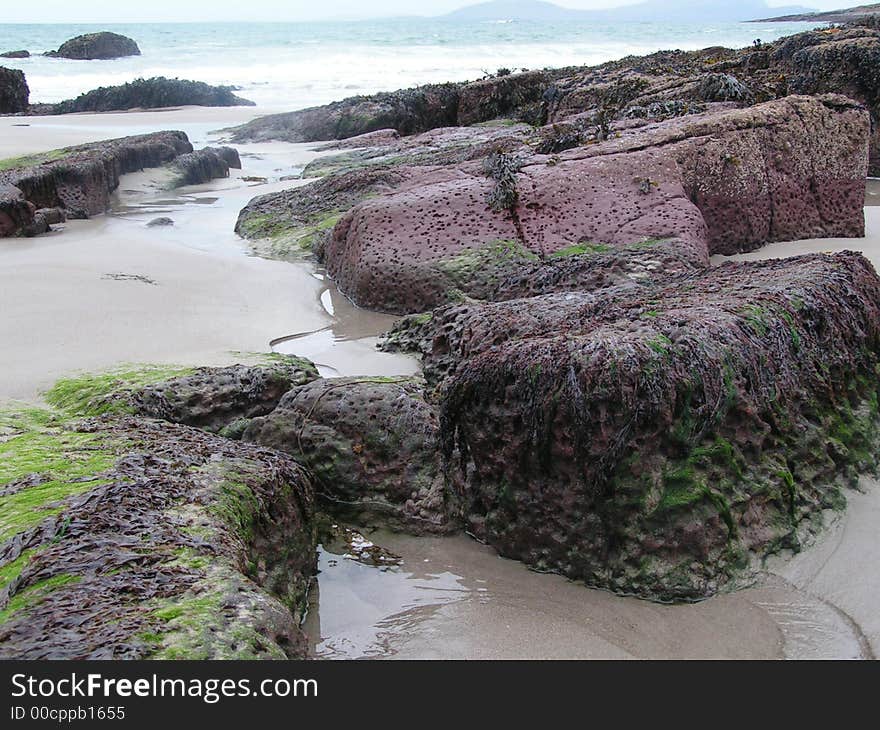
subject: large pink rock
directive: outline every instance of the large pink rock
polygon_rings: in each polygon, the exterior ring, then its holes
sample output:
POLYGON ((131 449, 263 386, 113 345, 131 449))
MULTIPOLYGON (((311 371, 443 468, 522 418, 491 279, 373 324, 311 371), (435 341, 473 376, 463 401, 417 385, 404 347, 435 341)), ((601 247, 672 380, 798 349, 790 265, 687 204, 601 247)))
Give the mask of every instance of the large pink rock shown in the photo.
POLYGON ((573 149, 556 156, 536 155, 525 159, 516 177, 517 203, 512 209, 493 210, 486 201, 496 183, 478 162, 416 172, 398 189, 355 206, 337 225, 325 252, 327 268, 342 290, 360 305, 395 312, 424 311, 463 294, 499 300, 523 295, 522 273, 538 278, 543 267, 556 265, 573 253, 581 262, 583 281, 568 275, 567 288, 590 288, 596 267, 609 266, 609 260, 639 256, 640 270, 622 270, 622 278, 643 276, 646 249, 661 240, 664 253, 673 247, 679 266, 707 266, 709 254, 754 250, 767 242, 811 237, 864 235, 863 204, 870 126, 866 110, 841 96, 790 97, 750 108, 722 111, 633 127, 604 143, 573 149))

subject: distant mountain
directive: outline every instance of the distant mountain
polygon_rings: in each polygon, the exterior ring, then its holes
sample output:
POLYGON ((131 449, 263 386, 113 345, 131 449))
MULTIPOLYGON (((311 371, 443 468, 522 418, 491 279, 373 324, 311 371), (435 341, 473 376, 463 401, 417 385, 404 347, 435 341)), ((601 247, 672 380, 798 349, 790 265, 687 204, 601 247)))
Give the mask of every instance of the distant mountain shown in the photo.
MULTIPOLYGON (((751 20, 769 15, 771 9, 764 0, 739 0, 733 4, 728 0, 705 0, 698 2, 691 0, 648 0, 638 4, 600 10, 573 10, 539 0, 494 0, 466 7, 443 16, 447 19, 465 21, 522 20, 538 22, 557 22, 575 19, 614 22, 624 21, 633 22, 735 22, 751 20)), ((798 13, 814 13, 814 9, 801 6, 774 7, 771 11, 788 15, 798 13)))
POLYGON ((839 23, 856 21, 870 15, 880 15, 880 3, 876 4, 864 5, 844 9, 822 12, 790 14, 767 19, 768 22, 820 22, 839 23))

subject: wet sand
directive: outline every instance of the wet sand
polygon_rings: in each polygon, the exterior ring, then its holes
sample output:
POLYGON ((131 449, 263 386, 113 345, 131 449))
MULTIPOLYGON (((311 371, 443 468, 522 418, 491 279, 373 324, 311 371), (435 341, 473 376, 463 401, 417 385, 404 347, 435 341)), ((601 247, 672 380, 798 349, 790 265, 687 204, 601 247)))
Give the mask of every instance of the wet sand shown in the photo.
MULTIPOLYGON (((60 376, 132 362, 219 364, 242 359, 241 352, 283 351, 313 357, 325 375, 409 373, 417 369, 413 360, 376 353, 371 346, 394 319, 354 308, 312 264, 265 261, 247 255, 247 247, 232 231, 238 211, 250 197, 294 184, 279 179, 294 173, 317 154, 306 145, 241 145, 244 170, 213 184, 166 193, 155 170, 125 177, 110 215, 66 223, 65 230, 37 239, 0 240, 0 400, 35 400, 60 376), (146 222, 162 214, 176 220, 172 228, 146 228, 146 222), (254 185, 241 180, 242 175, 268 178, 266 184, 254 185)), ((874 527, 880 514, 880 484, 864 479, 862 493, 852 492, 846 514, 828 514, 829 527, 815 545, 800 555, 772 559, 757 585, 695 605, 662 606, 586 588, 556 576, 537 574, 466 537, 418 538, 380 532, 370 538, 402 556, 402 566, 379 569, 321 550, 319 578, 307 624, 317 657, 472 658, 868 658, 880 651, 880 615, 874 607, 880 592, 880 544, 874 527)), ((216 138, 209 130, 248 120, 256 111, 185 109, 177 111, 42 118, 0 118, 0 158, 42 151, 65 145, 168 128, 184 129, 198 147, 216 138)), ((868 238, 777 244, 739 258, 787 256, 808 251, 859 249, 880 265, 880 208, 867 209, 868 238)), ((880 200, 880 191, 874 184, 868 201, 880 200)))
MULTIPOLYGON (((271 144, 239 145, 244 169, 232 171, 231 178, 169 192, 161 189, 166 179, 157 169, 124 176, 109 214, 86 221, 69 221, 45 237, 0 240, 0 375, 0 400, 34 401, 59 378, 82 371, 109 369, 121 363, 226 364, 244 359, 242 354, 290 351, 314 357, 325 374, 405 374, 418 370, 414 359, 374 352, 375 336, 389 328, 394 319, 354 308, 310 263, 291 264, 248 256, 248 246, 232 232, 239 210, 254 196, 300 183, 279 178, 297 174, 316 154, 310 145, 271 144), (165 228, 147 228, 146 223, 159 216, 171 217, 176 225, 165 228), (292 335, 308 344, 301 352, 285 344, 292 335), (268 183, 253 185, 241 176, 266 178, 268 183)), ((208 130, 249 119, 255 112, 232 109, 186 109, 178 111, 23 119, 30 127, 9 128, 23 118, 0 118, 0 158, 53 149, 60 146, 174 127, 184 129, 198 147, 216 139, 208 130)))

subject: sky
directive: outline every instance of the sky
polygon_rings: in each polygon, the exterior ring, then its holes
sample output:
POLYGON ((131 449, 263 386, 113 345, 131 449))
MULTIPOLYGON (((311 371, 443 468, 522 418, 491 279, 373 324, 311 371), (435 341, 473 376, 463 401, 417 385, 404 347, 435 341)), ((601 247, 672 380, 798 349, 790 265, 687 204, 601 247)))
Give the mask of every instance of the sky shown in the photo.
MULTIPOLYGON (((371 17, 394 15, 437 15, 468 5, 474 4, 480 0, 404 0, 304 0, 232 0, 149 0, 145 3, 116 0, 42 0, 38 3, 27 3, 14 0, 0 0, 4 7, 0 16, 0 23, 39 22, 77 23, 231 21, 301 21, 371 17)), ((799 5, 828 10, 860 4, 860 0, 767 0, 770 6, 799 5)), ((553 0, 557 5, 583 9, 611 7, 636 3, 641 0, 553 0)))

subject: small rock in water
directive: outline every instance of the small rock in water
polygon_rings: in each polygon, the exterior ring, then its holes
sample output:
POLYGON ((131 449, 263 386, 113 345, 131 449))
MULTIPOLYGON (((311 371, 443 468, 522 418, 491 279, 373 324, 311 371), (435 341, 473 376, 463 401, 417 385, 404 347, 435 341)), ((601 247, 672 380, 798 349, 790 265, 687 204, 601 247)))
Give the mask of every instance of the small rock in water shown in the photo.
POLYGON ((173 226, 174 222, 172 218, 166 217, 160 217, 155 219, 154 219, 147 223, 147 227, 164 227, 173 226))

